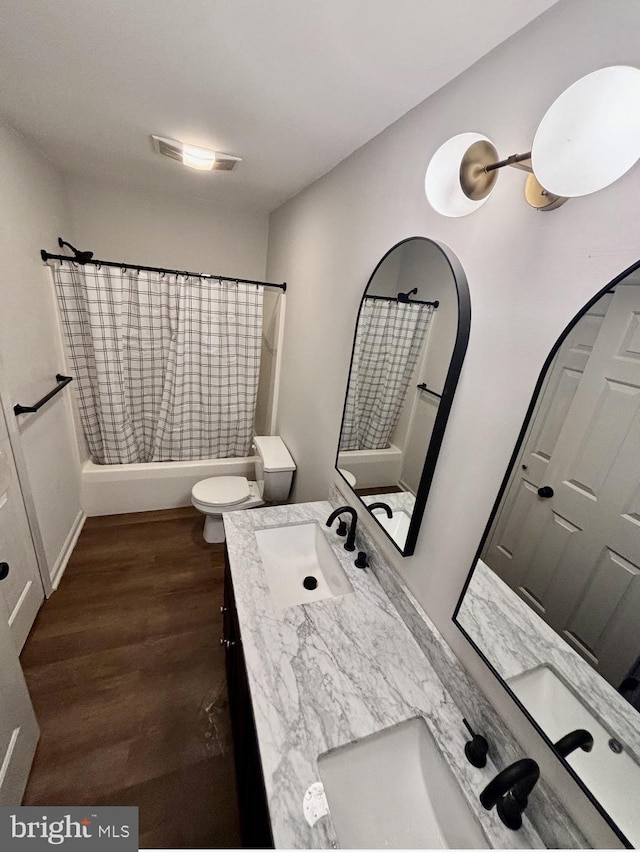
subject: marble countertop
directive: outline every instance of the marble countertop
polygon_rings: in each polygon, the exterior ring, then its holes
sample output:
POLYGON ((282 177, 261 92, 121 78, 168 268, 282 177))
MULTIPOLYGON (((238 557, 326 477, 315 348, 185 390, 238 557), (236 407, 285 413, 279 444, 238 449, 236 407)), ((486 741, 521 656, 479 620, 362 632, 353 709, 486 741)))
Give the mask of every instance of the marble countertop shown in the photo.
POLYGON ((306 789, 320 780, 316 758, 325 751, 362 738, 417 715, 425 718, 439 747, 454 772, 466 798, 493 848, 542 848, 542 842, 528 820, 518 833, 507 830, 493 812, 483 810, 477 795, 497 772, 490 762, 484 769, 475 769, 464 759, 464 745, 468 738, 462 723, 462 716, 414 638, 371 571, 357 569, 353 564, 354 554, 346 552, 334 531, 326 530, 330 542, 353 587, 353 594, 280 609, 272 601, 254 533, 256 529, 314 520, 323 525, 333 508, 327 501, 227 513, 224 518, 228 551, 275 847, 280 848, 335 848, 338 844, 330 814, 309 827, 301 806, 306 789))
POLYGON ((549 665, 589 706, 591 711, 625 746, 640 764, 640 714, 584 660, 482 561, 479 559, 458 615, 458 621, 470 637, 492 663, 503 679, 507 680, 541 665, 549 665))

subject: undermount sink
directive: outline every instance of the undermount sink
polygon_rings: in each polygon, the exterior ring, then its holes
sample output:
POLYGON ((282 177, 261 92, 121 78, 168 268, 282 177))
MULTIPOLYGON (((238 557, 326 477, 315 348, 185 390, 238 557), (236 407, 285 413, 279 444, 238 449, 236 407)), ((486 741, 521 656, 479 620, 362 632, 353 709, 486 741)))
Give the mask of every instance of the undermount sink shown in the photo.
POLYGON ((340 845, 344 848, 420 848, 425 849, 448 848, 489 848, 483 832, 423 718, 416 717, 363 739, 320 755, 318 759, 318 768, 340 845))
POLYGON ((272 598, 279 607, 283 608, 347 594, 354 591, 321 526, 317 521, 256 530, 255 534, 272 598))
POLYGON ((590 732, 594 741, 593 749, 588 753, 578 749, 567 756, 566 760, 633 844, 640 847, 640 809, 638 805, 638 791, 640 787, 640 766, 618 741, 614 731, 608 730, 574 691, 548 666, 542 665, 507 680, 507 684, 552 742, 556 742, 570 731, 581 728, 590 732))
POLYGON ((411 518, 404 510, 398 509, 394 510, 392 518, 389 519, 384 509, 375 509, 371 512, 377 520, 393 539, 400 548, 404 547, 406 540, 411 518))

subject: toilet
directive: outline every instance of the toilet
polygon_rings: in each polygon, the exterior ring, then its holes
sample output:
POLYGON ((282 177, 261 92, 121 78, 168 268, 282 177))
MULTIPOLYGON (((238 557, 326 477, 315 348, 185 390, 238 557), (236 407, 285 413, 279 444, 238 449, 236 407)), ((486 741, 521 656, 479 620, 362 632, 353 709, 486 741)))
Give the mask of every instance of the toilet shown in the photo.
POLYGON ((198 482, 192 487, 191 500, 194 507, 205 514, 204 539, 209 543, 224 542, 225 536, 222 513, 262 506, 266 503, 283 503, 290 493, 293 476, 296 466, 286 446, 279 436, 255 436, 252 446, 255 455, 256 481, 250 481, 242 476, 225 476, 211 477, 198 482))

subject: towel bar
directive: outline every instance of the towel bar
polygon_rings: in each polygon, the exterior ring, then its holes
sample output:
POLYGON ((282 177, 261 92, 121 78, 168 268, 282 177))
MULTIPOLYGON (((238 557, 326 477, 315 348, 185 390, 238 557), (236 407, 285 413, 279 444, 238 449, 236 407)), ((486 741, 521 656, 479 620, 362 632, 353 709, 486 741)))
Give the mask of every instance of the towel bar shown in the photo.
POLYGON ((47 394, 32 406, 24 406, 20 404, 16 404, 14 407, 14 412, 16 416, 26 413, 36 412, 54 396, 58 393, 68 384, 73 380, 73 377, 56 374, 55 378, 58 383, 54 389, 47 394))

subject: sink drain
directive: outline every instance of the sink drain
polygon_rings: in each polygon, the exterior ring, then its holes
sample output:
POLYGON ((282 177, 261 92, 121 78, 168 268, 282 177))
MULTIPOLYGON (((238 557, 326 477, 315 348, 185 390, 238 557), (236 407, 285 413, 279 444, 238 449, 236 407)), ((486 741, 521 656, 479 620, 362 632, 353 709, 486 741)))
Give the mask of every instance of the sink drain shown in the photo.
POLYGON ((304 578, 303 584, 304 588, 308 590, 314 590, 318 587, 318 582, 316 578, 312 576, 308 576, 304 578))
POLYGON ((614 753, 618 754, 622 753, 623 749, 622 744, 618 740, 614 738, 610 738, 608 742, 609 747, 614 753))

